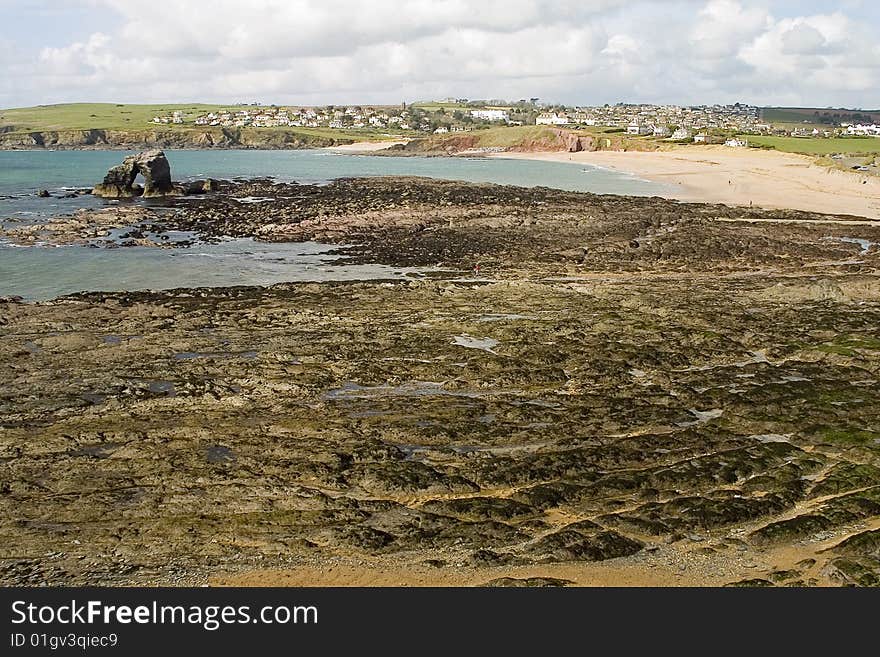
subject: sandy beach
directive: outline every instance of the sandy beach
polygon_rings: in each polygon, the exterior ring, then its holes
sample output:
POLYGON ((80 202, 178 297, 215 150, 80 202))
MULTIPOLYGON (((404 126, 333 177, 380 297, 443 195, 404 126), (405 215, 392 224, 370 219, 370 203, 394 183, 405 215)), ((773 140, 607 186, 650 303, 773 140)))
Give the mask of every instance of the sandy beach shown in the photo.
POLYGON ((780 152, 729 148, 721 146, 694 147, 654 152, 628 152, 606 151, 570 153, 505 153, 492 156, 560 162, 603 167, 628 173, 668 185, 669 191, 664 196, 686 201, 723 203, 728 205, 755 206, 773 209, 793 209, 841 215, 853 215, 880 220, 880 178, 817 166, 812 158, 780 152))
POLYGON ((375 152, 385 150, 393 146, 407 143, 407 140, 386 140, 384 141, 364 141, 330 147, 325 149, 338 152, 359 153, 375 152))

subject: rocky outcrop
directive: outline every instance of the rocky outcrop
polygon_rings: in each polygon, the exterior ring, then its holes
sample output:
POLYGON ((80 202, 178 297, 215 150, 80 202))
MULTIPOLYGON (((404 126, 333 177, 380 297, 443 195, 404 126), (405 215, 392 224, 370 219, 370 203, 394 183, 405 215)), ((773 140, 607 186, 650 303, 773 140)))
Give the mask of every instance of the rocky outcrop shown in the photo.
POLYGON ((594 151, 598 149, 595 139, 591 136, 579 135, 568 130, 558 129, 551 129, 545 136, 533 139, 527 139, 520 143, 513 146, 509 150, 517 152, 550 151, 576 152, 589 151, 594 151))
POLYGON ((215 191, 219 188, 219 181, 209 178, 202 180, 195 180, 180 184, 176 186, 181 190, 184 195, 200 195, 215 191))
POLYGON ((145 198, 169 196, 176 192, 171 180, 170 165, 163 151, 159 150, 149 150, 125 158, 123 163, 110 169, 102 182, 94 187, 93 194, 103 198, 130 198, 140 194, 133 184, 138 174, 143 175, 145 182, 142 193, 145 198))

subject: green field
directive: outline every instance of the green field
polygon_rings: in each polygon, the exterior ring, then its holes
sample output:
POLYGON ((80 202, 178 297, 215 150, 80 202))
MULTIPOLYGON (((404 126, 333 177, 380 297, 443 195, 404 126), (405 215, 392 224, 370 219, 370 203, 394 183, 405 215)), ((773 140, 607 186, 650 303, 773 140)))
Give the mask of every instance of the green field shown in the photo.
POLYGON ((766 108, 762 110, 762 120, 770 124, 777 126, 790 128, 801 127, 812 127, 826 128, 829 126, 823 126, 816 118, 812 111, 792 108, 766 108))
POLYGON ((468 111, 475 108, 469 106, 465 104, 456 103, 452 102, 448 103, 442 102, 417 102, 412 104, 413 107, 429 112, 435 112, 441 109, 451 112, 458 110, 468 111))
MULTIPOLYGON (((184 104, 143 105, 102 103, 78 103, 10 109, 0 109, 0 131, 17 133, 96 129, 103 130, 139 131, 154 129, 184 131, 208 130, 207 126, 196 126, 192 121, 203 114, 225 110, 238 111, 244 106, 201 104, 194 103, 184 104), (169 115, 175 111, 183 111, 185 124, 153 124, 152 117, 169 115)), ((251 128, 247 130, 270 131, 282 131, 310 137, 338 139, 379 140, 387 137, 375 129, 341 129, 288 127, 274 128, 251 128)))
MULTIPOLYGON (((197 104, 141 105, 99 103, 76 103, 25 108, 0 110, 0 126, 14 126, 15 130, 30 131, 103 129, 112 130, 141 129, 153 125, 150 120, 157 115, 167 115, 175 111, 182 111, 191 120, 202 114, 223 109, 233 109, 232 106, 197 104)), ((167 127, 185 128, 185 125, 167 127)))
POLYGON ((852 122, 856 115, 869 122, 880 122, 880 110, 858 110, 827 108, 791 108, 770 107, 762 109, 762 119, 766 122, 779 126, 792 127, 811 127, 828 128, 840 122, 852 122), (821 122, 822 117, 827 117, 831 121, 821 122))
POLYGON ((844 154, 865 155, 880 153, 880 138, 870 137, 835 138, 807 138, 746 135, 742 137, 748 140, 749 145, 770 148, 784 152, 821 156, 840 153, 844 154))

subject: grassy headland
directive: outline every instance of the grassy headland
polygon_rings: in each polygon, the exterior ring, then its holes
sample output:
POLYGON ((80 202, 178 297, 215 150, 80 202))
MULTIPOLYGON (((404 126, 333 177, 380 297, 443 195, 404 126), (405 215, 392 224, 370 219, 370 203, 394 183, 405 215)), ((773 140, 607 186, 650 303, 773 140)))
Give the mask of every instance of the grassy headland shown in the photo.
MULTIPOLYGON (((171 104, 165 105, 143 104, 87 103, 72 103, 0 110, 0 127, 12 126, 16 131, 30 132, 35 131, 104 129, 109 130, 140 130, 151 126, 151 121, 155 116, 169 114, 177 111, 195 114, 201 114, 234 108, 230 106, 203 104, 171 104)), ((184 124, 171 126, 176 129, 190 129, 193 125, 184 124)))
POLYGON ((230 128, 196 125, 193 118, 207 113, 239 110, 242 106, 202 104, 161 104, 72 103, 0 110, 0 148, 26 148, 47 146, 64 148, 93 147, 132 147, 150 145, 165 147, 203 148, 214 147, 289 148, 330 146, 354 142, 389 139, 388 134, 372 129, 335 129, 316 127, 230 128), (181 111, 189 120, 180 124, 157 124, 152 122, 153 117, 168 115, 181 111))

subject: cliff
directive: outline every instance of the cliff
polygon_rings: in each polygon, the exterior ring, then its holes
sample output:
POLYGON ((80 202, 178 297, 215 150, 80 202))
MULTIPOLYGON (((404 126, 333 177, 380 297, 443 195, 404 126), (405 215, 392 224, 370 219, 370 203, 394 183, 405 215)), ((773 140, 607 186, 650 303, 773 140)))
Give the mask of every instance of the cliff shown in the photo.
POLYGON ((25 149, 110 149, 141 150, 149 148, 173 149, 296 149, 319 148, 354 143, 352 138, 336 138, 300 133, 291 130, 212 128, 196 130, 155 129, 139 130, 106 130, 102 129, 80 130, 0 131, 0 150, 25 149))

